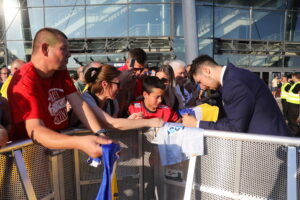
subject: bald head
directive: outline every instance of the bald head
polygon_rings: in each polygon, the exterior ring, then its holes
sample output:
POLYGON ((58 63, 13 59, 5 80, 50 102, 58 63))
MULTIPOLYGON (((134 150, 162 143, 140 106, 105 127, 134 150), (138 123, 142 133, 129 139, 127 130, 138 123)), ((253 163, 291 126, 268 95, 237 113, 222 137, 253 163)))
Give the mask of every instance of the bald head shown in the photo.
POLYGON ((61 41, 60 37, 67 39, 67 37, 64 33, 57 29, 51 28, 44 28, 42 29, 41 29, 37 32, 33 41, 32 51, 32 55, 36 54, 41 44, 46 43, 52 46, 61 41))
POLYGON ((20 68, 24 63, 25 65, 25 61, 19 59, 15 59, 11 64, 11 74, 14 74, 19 68, 20 70, 20 68))

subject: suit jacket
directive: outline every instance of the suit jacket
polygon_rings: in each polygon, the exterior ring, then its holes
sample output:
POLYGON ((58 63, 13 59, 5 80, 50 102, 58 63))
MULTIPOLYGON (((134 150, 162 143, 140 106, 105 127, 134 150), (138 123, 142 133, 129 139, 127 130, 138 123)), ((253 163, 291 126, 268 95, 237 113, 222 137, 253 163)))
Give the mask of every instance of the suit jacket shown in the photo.
POLYGON ((210 122, 200 121, 200 128, 218 130, 238 132, 254 133, 271 135, 290 136, 290 132, 284 120, 277 103, 266 84, 255 74, 245 69, 238 68, 231 64, 228 64, 223 77, 223 85, 218 89, 221 94, 225 115, 216 122, 210 122))

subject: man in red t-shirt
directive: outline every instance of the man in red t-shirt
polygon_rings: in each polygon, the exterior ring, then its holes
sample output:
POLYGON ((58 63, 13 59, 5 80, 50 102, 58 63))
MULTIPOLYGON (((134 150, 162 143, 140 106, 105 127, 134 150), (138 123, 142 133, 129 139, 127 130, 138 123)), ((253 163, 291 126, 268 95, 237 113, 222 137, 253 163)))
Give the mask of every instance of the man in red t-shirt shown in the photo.
POLYGON ((56 29, 50 28, 44 28, 38 31, 33 41, 33 45, 31 61, 23 66, 13 77, 8 89, 8 97, 12 118, 12 130, 10 136, 11 139, 16 140, 30 137, 34 142, 51 149, 79 149, 86 153, 92 157, 99 157, 102 153, 99 144, 108 144, 113 141, 106 137, 93 135, 83 136, 70 136, 61 134, 56 131, 67 128, 68 124, 68 120, 66 108, 67 99, 75 112, 86 126, 96 133, 101 133, 101 127, 92 111, 86 102, 84 102, 77 92, 67 71, 66 68, 70 54, 68 48, 68 40, 64 33, 56 29))
POLYGON ((138 101, 134 102, 129 106, 128 111, 130 114, 142 112, 143 114, 143 118, 147 119, 152 118, 160 118, 164 120, 162 121, 169 122, 181 122, 181 120, 177 114, 177 113, 173 111, 170 107, 161 104, 163 95, 164 95, 165 87, 164 83, 162 83, 160 79, 154 76, 148 76, 150 77, 146 77, 143 81, 143 94, 144 100, 142 101, 138 101))
POLYGON ((142 85, 143 73, 142 73, 147 63, 147 55, 145 51, 143 49, 139 48, 135 48, 131 50, 130 50, 128 54, 128 57, 124 66, 120 67, 119 70, 123 72, 122 73, 120 77, 121 79, 121 86, 120 91, 118 97, 118 101, 120 104, 120 116, 125 116, 125 112, 126 114, 130 102, 134 101, 138 97, 142 96, 142 85))

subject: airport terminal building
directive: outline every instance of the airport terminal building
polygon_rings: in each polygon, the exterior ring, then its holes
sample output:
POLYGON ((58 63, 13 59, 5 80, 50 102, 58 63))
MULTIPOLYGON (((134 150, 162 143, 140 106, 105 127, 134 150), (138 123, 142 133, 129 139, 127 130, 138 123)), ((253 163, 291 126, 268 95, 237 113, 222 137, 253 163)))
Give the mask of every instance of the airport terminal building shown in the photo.
POLYGON ((30 59, 32 40, 36 32, 43 27, 53 27, 62 30, 70 40, 70 49, 72 56, 69 61, 68 68, 74 68, 78 66, 74 59, 84 63, 94 60, 113 63, 117 66, 123 64, 128 49, 139 47, 144 49, 149 55, 149 64, 153 66, 158 65, 165 60, 174 58, 186 60, 185 51, 185 37, 184 23, 196 24, 198 53, 213 56, 218 63, 224 65, 231 62, 240 67, 247 68, 256 73, 268 83, 275 74, 279 74, 300 71, 300 0, 190 0, 186 2, 195 6, 196 14, 195 20, 183 19, 183 0, 37 0, 0 0, 0 38, 0 65, 9 64, 13 59, 18 58, 26 60, 30 59))

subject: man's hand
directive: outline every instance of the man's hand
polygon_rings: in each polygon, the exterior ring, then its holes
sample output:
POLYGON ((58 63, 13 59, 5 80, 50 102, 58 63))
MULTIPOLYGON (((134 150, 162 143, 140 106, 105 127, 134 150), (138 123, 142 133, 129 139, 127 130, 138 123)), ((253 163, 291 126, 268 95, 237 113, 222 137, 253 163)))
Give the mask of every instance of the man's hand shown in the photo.
POLYGON ((187 127, 198 127, 197 120, 195 117, 187 114, 185 114, 184 116, 183 114, 182 121, 183 125, 187 127))
POLYGON ((129 116, 128 119, 142 119, 143 117, 143 112, 137 112, 139 113, 134 113, 129 116))
POLYGON ((96 158, 102 156, 102 149, 100 145, 103 144, 111 144, 113 141, 107 137, 103 136, 99 136, 90 135, 86 136, 77 136, 80 137, 80 141, 78 144, 80 150, 81 150, 93 158, 96 158))
POLYGON ((300 125, 300 116, 299 116, 296 121, 298 125, 299 127, 300 125))
POLYGON ((164 122, 161 118, 152 118, 150 119, 146 119, 144 120, 148 120, 148 125, 149 123, 148 127, 158 128, 163 126, 164 122))

